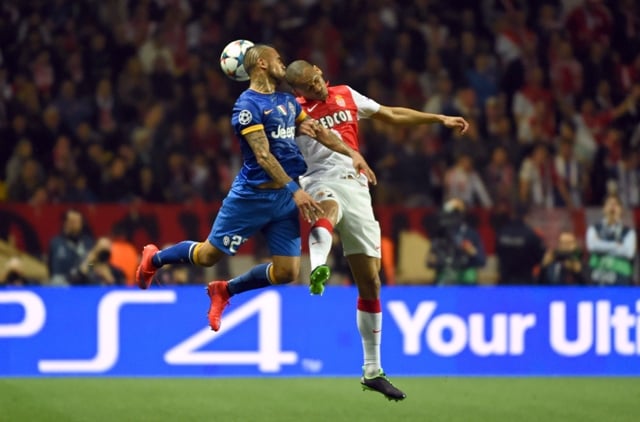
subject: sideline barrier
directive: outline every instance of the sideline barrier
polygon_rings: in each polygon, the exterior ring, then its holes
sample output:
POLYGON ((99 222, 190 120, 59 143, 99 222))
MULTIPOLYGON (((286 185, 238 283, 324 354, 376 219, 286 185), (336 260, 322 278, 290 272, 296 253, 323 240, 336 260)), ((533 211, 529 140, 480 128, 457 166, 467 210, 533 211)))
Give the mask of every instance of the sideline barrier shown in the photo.
MULTIPOLYGON (((358 376, 361 364, 361 345, 355 322, 356 289, 348 287, 331 287, 320 297, 311 297, 305 287, 284 286, 244 294, 234 298, 224 315, 221 332, 215 333, 207 327, 208 298, 201 287, 157 288, 146 291, 104 288, 66 288, 0 289, 0 376, 358 376)), ((392 287, 383 289, 383 339, 382 356, 385 370, 394 375, 511 375, 528 376, 551 375, 640 375, 640 290, 633 288, 575 288, 497 287, 475 288, 392 287)))

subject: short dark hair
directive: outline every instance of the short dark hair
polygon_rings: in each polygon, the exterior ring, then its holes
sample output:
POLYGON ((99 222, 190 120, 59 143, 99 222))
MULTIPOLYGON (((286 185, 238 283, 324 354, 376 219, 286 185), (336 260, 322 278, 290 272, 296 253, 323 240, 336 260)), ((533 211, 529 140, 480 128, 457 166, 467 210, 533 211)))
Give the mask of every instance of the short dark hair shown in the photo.
POLYGON ((264 52, 271 47, 267 45, 263 44, 257 44, 247 49, 245 53, 243 64, 246 72, 250 76, 253 70, 254 70, 259 58, 261 58, 264 52))
POLYGON ((302 77, 304 73, 308 68, 312 67, 311 63, 310 63, 305 60, 295 60, 287 66, 285 78, 288 84, 293 85, 299 84, 302 77))

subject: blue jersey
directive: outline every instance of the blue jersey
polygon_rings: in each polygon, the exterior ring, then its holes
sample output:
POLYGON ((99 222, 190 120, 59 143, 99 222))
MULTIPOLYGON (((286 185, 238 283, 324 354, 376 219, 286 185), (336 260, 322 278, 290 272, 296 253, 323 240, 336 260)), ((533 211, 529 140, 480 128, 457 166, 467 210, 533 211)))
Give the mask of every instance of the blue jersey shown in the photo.
POLYGON ((281 92, 277 92, 270 94, 259 93, 250 89, 243 92, 239 97, 234 106, 231 121, 235 132, 240 141, 243 160, 243 165, 234 182, 234 190, 248 185, 254 187, 273 180, 259 165, 255 156, 244 135, 259 130, 264 130, 268 139, 270 151, 281 165, 286 173, 294 180, 306 171, 306 164, 295 140, 296 123, 302 121, 306 115, 299 104, 292 95, 281 92))

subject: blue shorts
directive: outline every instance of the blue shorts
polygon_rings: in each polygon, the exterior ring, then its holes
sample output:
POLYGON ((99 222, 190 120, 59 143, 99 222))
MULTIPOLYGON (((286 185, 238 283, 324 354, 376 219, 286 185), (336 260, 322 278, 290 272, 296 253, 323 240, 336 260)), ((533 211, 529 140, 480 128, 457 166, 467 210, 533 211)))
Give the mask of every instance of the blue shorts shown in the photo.
POLYGON ((266 239, 271 256, 301 256, 301 241, 299 217, 299 212, 290 192, 286 189, 256 189, 243 187, 242 192, 232 189, 224 200, 215 220, 208 238, 209 242, 228 255, 235 255, 242 244, 258 231, 262 232, 266 239))

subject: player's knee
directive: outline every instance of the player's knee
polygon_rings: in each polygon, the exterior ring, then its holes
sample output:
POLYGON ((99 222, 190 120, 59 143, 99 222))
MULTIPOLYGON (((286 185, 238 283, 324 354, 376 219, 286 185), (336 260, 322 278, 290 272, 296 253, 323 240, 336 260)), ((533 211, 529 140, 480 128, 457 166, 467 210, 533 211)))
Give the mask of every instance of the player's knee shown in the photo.
POLYGON ((198 245, 195 254, 194 260, 196 264, 202 266, 209 267, 214 265, 220 260, 221 252, 219 251, 208 242, 203 242, 198 245))
POLYGON ((299 268, 293 267, 274 267, 272 283, 275 284, 286 284, 290 283, 298 278, 299 272, 299 268))

